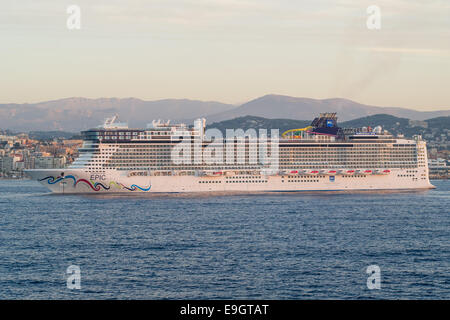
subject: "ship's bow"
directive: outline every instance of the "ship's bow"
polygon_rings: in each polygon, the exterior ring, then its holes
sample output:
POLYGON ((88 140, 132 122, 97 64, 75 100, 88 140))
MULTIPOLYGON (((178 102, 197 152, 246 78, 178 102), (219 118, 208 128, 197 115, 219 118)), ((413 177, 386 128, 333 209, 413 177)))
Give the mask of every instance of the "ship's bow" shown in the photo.
POLYGON ((55 193, 62 193, 69 192, 71 187, 66 180, 67 176, 63 169, 28 169, 30 170, 25 170, 25 174, 33 180, 37 181, 51 191, 55 193))

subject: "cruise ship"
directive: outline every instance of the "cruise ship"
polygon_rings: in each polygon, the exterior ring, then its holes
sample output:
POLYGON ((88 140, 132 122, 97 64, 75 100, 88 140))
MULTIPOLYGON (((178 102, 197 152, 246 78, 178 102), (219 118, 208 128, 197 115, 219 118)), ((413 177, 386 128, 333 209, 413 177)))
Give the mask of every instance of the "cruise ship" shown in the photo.
POLYGON ((127 124, 118 122, 118 117, 109 118, 101 126, 82 132, 84 140, 77 159, 67 168, 26 170, 27 174, 55 193, 179 193, 202 192, 282 192, 428 189, 433 187, 429 181, 426 142, 418 135, 409 140, 401 136, 394 137, 381 127, 339 128, 336 113, 321 113, 308 127, 289 130, 279 135, 273 132, 256 137, 247 131, 220 139, 207 134, 205 119, 195 120, 193 126, 154 121, 144 129, 129 128, 127 124))

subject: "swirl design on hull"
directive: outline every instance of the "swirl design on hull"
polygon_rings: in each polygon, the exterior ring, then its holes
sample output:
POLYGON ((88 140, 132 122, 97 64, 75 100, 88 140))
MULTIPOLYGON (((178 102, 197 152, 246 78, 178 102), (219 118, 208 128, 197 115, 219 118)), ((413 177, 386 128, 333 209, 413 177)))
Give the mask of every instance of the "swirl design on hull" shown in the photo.
POLYGON ((107 191, 111 190, 111 186, 115 186, 117 188, 125 189, 129 191, 133 191, 140 190, 145 192, 150 191, 151 187, 151 183, 148 187, 143 187, 133 184, 129 187, 126 186, 121 183, 118 183, 114 181, 110 181, 109 185, 105 185, 99 182, 95 182, 84 179, 78 179, 72 175, 68 175, 64 177, 58 176, 59 177, 49 176, 38 180, 41 182, 46 180, 49 185, 54 185, 64 180, 69 179, 73 180, 73 187, 75 188, 79 183, 83 183, 89 186, 93 191, 98 192, 102 189, 107 191))
POLYGON ((75 182, 74 186, 75 188, 77 184, 78 186, 78 183, 82 182, 86 184, 94 191, 99 191, 102 189, 99 187, 103 187, 103 189, 108 190, 111 188, 109 187, 107 187, 102 184, 98 182, 93 184, 89 181, 85 179, 80 179, 75 182))
POLYGON ((142 191, 149 191, 151 187, 151 185, 147 188, 143 188, 139 186, 134 184, 129 187, 124 186, 126 185, 121 184, 123 188, 124 188, 130 191, 137 191, 135 190, 140 189, 142 191))

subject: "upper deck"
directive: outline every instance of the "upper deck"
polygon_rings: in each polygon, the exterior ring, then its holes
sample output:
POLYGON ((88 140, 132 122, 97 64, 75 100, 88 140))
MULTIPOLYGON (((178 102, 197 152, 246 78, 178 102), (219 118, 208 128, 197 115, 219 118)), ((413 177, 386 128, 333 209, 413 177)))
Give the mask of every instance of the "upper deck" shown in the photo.
POLYGON ((314 120, 311 125, 305 128, 287 130, 282 134, 280 139, 274 137, 260 140, 252 138, 249 131, 235 132, 244 135, 239 138, 235 136, 211 139, 205 131, 206 119, 197 119, 192 126, 158 121, 154 121, 144 129, 133 129, 122 123, 117 124, 113 121, 108 121, 102 126, 83 132, 85 140, 78 159, 72 164, 72 168, 86 168, 90 170, 103 170, 107 169, 126 170, 186 171, 191 172, 198 170, 256 170, 264 167, 261 155, 257 150, 263 145, 269 157, 278 158, 280 170, 299 169, 350 169, 409 168, 424 167, 426 163, 426 146, 419 136, 414 139, 406 139, 402 137, 394 137, 380 127, 352 128, 346 129, 338 127, 335 114, 324 114, 314 120), (242 162, 237 162, 238 156, 233 163, 223 162, 209 162, 202 158, 196 162, 196 155, 205 151, 210 146, 219 150, 219 154, 225 155, 230 149, 242 155, 242 162), (172 152, 179 143, 186 140, 193 143, 189 147, 190 155, 186 157, 189 163, 174 163, 172 152))
MULTIPOLYGON (((337 118, 335 113, 322 113, 319 117, 315 118, 312 122, 310 126, 304 128, 292 129, 285 131, 277 140, 282 146, 287 145, 328 144, 348 146, 357 144, 376 143, 389 143, 414 144, 416 140, 421 140, 420 135, 413 140, 408 140, 401 137, 394 137, 380 126, 373 128, 369 127, 355 128, 342 128, 337 125, 337 118)), ((155 121, 148 125, 146 129, 130 128, 126 123, 116 123, 117 116, 106 120, 102 126, 82 132, 85 141, 117 144, 118 143, 179 143, 181 139, 189 138, 193 139, 199 139, 205 143, 210 143, 212 139, 207 135, 205 119, 196 119, 193 126, 188 126, 185 124, 171 124, 170 121, 165 122, 155 121)), ((250 140, 255 137, 250 131, 233 131, 236 135, 223 137, 223 140, 234 139, 238 136, 250 140)), ((214 140, 221 140, 216 135, 214 140)), ((268 141, 272 140, 269 135, 268 141)))

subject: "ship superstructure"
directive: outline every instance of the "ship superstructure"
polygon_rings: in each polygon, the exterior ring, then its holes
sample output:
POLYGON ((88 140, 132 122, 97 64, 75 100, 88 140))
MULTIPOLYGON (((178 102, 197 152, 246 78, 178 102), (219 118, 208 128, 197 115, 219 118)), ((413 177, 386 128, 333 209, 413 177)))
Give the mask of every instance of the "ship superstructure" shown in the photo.
POLYGON ((60 193, 115 192, 201 192, 220 191, 243 192, 274 191, 307 191, 417 189, 432 188, 428 176, 426 144, 419 135, 409 139, 394 137, 380 127, 350 128, 339 128, 336 113, 322 113, 306 128, 288 130, 279 137, 272 136, 254 137, 249 134, 214 139, 205 132, 206 119, 197 119, 192 126, 159 121, 154 121, 144 129, 131 129, 124 123, 117 123, 117 117, 106 120, 102 126, 82 132, 84 140, 77 159, 68 168, 51 170, 27 170, 28 174, 54 192, 60 193), (175 159, 176 149, 180 147, 180 143, 184 143, 181 159, 175 159))

